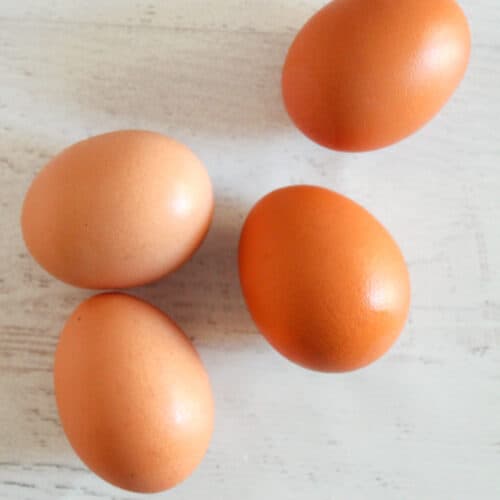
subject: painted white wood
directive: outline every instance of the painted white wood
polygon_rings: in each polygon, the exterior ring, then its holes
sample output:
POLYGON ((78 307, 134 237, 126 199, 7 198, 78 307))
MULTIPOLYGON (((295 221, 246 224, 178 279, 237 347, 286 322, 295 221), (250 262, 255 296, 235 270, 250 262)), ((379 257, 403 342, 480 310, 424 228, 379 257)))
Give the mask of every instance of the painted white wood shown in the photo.
POLYGON ((366 155, 336 154, 315 146, 294 129, 282 108, 279 85, 281 63, 296 29, 324 2, 317 0, 147 0, 66 1, 2 0, 0 4, 0 314, 0 498, 7 500, 120 499, 139 498, 107 485, 86 470, 70 449, 61 430, 54 405, 51 368, 58 332, 72 309, 91 292, 77 290, 53 280, 27 255, 19 229, 19 211, 26 188, 40 167, 61 148, 81 138, 112 129, 138 127, 165 132, 191 146, 205 162, 216 186, 217 204, 214 226, 201 250, 184 268, 160 283, 133 291, 169 312, 195 340, 212 378, 217 408, 216 432, 206 461, 186 483, 158 498, 181 499, 392 500, 492 500, 500 498, 500 270, 500 4, 495 0, 461 2, 470 19, 474 42, 471 64, 466 79, 443 112, 418 134, 392 147, 366 155), (253 327, 240 295, 235 261, 239 230, 245 214, 257 199, 275 187, 298 182, 322 184, 355 198, 380 218, 398 240, 409 262, 413 287, 412 316, 399 342, 385 358, 365 370, 340 376, 315 374, 291 365, 271 350, 253 327))

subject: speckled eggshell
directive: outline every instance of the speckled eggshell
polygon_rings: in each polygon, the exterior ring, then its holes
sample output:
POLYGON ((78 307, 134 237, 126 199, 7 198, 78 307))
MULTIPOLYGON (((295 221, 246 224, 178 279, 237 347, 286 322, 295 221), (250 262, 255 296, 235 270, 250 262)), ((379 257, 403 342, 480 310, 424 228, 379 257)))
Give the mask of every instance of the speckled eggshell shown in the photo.
POLYGON ((364 151, 380 148, 399 141, 419 129, 437 113, 451 96, 464 75, 468 63, 470 50, 470 34, 468 24, 463 12, 455 0, 334 0, 319 11, 303 26, 290 47, 283 69, 282 85, 284 101, 290 116, 299 129, 310 138, 323 146, 342 151, 364 151))
POLYGON ((69 318, 60 336, 55 358, 54 373, 55 391, 60 418, 67 437, 76 452, 89 468, 108 482, 127 490, 148 493, 161 491, 175 486, 190 475, 205 455, 213 430, 214 407, 209 379, 194 347, 182 331, 162 312, 143 301, 126 295, 113 293, 98 295, 83 302, 69 318))
POLYGON ((410 297, 409 275, 401 251, 385 228, 366 210, 348 198, 327 189, 313 186, 291 186, 274 191, 263 198, 253 207, 244 224, 239 244, 239 271, 243 293, 250 312, 257 326, 273 347, 289 359, 307 368, 328 372, 339 372, 353 370, 369 364, 385 353, 398 337, 407 319, 410 297))
POLYGON ((213 196, 211 183, 207 171, 195 155, 183 145, 157 133, 142 131, 118 131, 90 138, 69 147, 51 161, 34 180, 25 198, 22 214, 22 226, 25 242, 32 255, 48 272, 65 282, 81 287, 99 289, 132 287, 154 281, 176 269, 189 258, 201 243, 208 230, 213 212, 213 196))

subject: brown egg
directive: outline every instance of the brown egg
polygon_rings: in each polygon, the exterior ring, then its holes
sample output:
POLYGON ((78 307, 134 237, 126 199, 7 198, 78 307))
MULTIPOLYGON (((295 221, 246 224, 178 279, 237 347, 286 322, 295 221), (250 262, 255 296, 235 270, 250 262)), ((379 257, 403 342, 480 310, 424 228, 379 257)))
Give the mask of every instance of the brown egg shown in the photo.
POLYGON ((206 170, 193 153, 181 144, 159 134, 145 131, 120 131, 94 137, 74 145, 62 152, 45 167, 34 180, 25 198, 22 215, 22 228, 26 245, 36 260, 49 272, 63 281, 81 287, 100 289, 132 287, 153 281, 176 269, 189 258, 201 243, 208 230, 213 211, 213 194, 210 180, 206 170))
POLYGON ((197 353, 184 333, 162 312, 145 302, 129 296, 115 293, 98 295, 83 302, 70 317, 61 334, 55 357, 54 376, 56 400, 62 425, 72 447, 89 468, 108 482, 125 489, 137 492, 156 492, 173 487, 190 475, 205 455, 212 434, 214 407, 209 380, 197 353))
POLYGON ((239 248, 239 267, 242 290, 252 317, 268 341, 283 355, 302 366, 315 370, 339 372, 357 369, 371 363, 385 353, 398 337, 407 319, 410 296, 409 276, 403 257, 397 245, 381 224, 363 208, 351 200, 324 188, 309 186, 293 186, 274 191, 259 201, 250 212, 243 227, 239 248))
POLYGON ((313 16, 300 31, 289 50, 283 70, 282 86, 284 101, 289 114, 299 129, 311 139, 329 148, 347 151, 365 151, 387 146, 413 133, 431 119, 447 101, 463 77, 468 63, 470 50, 470 34, 466 18, 455 0, 334 0, 313 16))

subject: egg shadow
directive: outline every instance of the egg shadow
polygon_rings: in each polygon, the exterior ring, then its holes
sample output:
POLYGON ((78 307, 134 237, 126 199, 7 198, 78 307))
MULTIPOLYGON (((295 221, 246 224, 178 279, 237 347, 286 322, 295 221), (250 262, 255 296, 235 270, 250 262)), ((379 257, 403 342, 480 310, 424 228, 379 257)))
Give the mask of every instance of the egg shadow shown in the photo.
POLYGON ((226 136, 255 136, 292 127, 281 102, 281 68, 294 32, 275 33, 214 30, 184 30, 138 26, 127 27, 110 25, 105 28, 91 25, 77 27, 72 31, 59 32, 57 26, 45 37, 44 57, 57 57, 58 61, 50 60, 50 78, 62 90, 66 103, 77 112, 92 131, 96 132, 96 123, 113 123, 116 128, 153 128, 180 138, 202 134, 226 136), (70 66, 59 64, 61 60, 69 61, 70 66), (81 61, 79 66, 70 62, 81 61))
POLYGON ((172 274, 153 284, 130 290, 131 293, 153 304, 172 317, 198 347, 219 348, 226 350, 240 349, 247 345, 252 336, 257 343, 261 340, 248 312, 241 291, 238 274, 237 251, 243 216, 241 208, 224 206, 216 210, 213 224, 202 246, 187 263, 172 274))

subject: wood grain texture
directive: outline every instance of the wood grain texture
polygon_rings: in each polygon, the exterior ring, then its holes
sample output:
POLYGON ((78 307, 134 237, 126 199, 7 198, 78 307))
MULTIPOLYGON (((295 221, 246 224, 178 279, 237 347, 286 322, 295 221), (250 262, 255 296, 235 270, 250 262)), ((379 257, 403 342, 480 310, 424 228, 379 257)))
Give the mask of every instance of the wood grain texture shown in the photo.
POLYGON ((137 127, 158 130, 185 142, 202 157, 213 179, 218 199, 214 225, 201 250, 185 267, 160 283, 132 291, 164 309, 178 321, 199 348, 213 382, 217 408, 216 428, 209 454, 197 472, 181 487, 157 497, 178 500, 198 498, 254 500, 265 498, 300 500, 499 499, 500 495, 500 149, 498 126, 500 113, 500 4, 495 0, 461 2, 471 22, 474 43, 470 68, 463 84, 443 112, 421 132, 391 148, 364 155, 336 154, 315 146, 294 129, 282 108, 279 85, 281 63, 296 29, 324 2, 317 0, 188 0, 62 1, 2 0, 0 7, 0 194, 2 239, 0 257, 0 496, 4 500, 86 499, 121 499, 138 498, 103 483, 84 467, 71 450, 60 428, 54 402, 51 370, 58 333, 73 308, 91 293, 57 283, 33 262, 23 244, 19 226, 20 205, 30 181, 47 160, 65 146, 84 137, 113 129, 137 127), (277 356, 257 333, 244 307, 235 270, 238 235, 244 216, 257 199, 275 187, 298 182, 326 185, 361 202, 389 228, 407 256, 413 285, 412 316, 399 342, 383 360, 359 372, 337 377, 306 372, 277 356))

